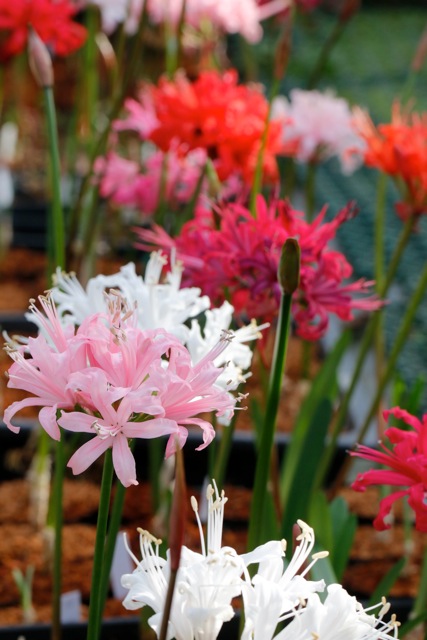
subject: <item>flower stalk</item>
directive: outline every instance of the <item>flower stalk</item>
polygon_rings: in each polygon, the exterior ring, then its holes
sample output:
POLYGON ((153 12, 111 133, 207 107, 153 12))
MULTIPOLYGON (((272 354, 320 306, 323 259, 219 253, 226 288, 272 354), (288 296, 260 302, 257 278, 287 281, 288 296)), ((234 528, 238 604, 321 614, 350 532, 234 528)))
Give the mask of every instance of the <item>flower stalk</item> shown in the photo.
POLYGON ((265 415, 256 467, 248 535, 248 548, 253 548, 262 541, 262 526, 265 495, 270 466, 278 409, 280 398, 289 337, 292 297, 298 286, 300 252, 297 240, 289 237, 283 247, 278 273, 278 279, 282 289, 282 294, 278 321, 271 373, 270 377, 265 415))
POLYGON ((103 574, 103 567, 105 556, 105 543, 109 510, 113 472, 112 451, 110 447, 105 453, 98 514, 92 575, 91 590, 87 636, 87 640, 95 640, 99 639, 102 614, 101 604, 105 588, 100 577, 109 578, 103 574))

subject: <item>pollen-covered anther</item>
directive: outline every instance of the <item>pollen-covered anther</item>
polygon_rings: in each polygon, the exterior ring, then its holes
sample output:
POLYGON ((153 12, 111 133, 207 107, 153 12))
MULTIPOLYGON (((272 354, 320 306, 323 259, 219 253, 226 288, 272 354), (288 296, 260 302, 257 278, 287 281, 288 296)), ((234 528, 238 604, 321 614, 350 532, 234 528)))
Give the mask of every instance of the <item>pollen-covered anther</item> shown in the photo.
POLYGON ((325 550, 324 551, 320 551, 315 553, 311 556, 313 560, 323 559, 329 556, 329 551, 325 550))
POLYGON ((197 513, 198 511, 198 504, 197 499, 193 496, 191 496, 190 500, 191 506, 194 512, 197 513))

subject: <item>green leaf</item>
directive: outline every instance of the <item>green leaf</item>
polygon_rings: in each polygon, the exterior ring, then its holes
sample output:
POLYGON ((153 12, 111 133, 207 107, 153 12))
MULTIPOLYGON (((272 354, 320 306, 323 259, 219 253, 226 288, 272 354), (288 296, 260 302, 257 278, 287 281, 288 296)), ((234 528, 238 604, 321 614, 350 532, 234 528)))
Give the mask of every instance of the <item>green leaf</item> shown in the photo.
POLYGON ((311 502, 311 498, 317 466, 323 452, 325 439, 332 412, 332 406, 330 401, 325 398, 318 405, 317 410, 309 424, 308 432, 301 451, 301 462, 295 472, 288 499, 283 505, 282 536, 286 539, 291 539, 293 524, 300 518, 307 521, 308 509, 311 502))
POLYGON ((406 563, 407 559, 403 557, 398 560, 382 579, 374 591, 370 598, 368 606, 372 606, 376 604, 380 601, 383 596, 387 597, 392 587, 398 578, 402 571, 406 563))
POLYGON ((341 581, 343 575, 348 563, 350 552, 352 547, 357 526, 357 518, 355 514, 350 513, 346 501, 341 497, 336 497, 330 505, 330 509, 334 539, 332 550, 332 562, 338 581, 341 581))
POLYGON ((320 403, 325 397, 333 401, 336 394, 336 385, 331 382, 336 380, 337 367, 350 341, 350 333, 345 332, 337 343, 324 362, 319 372, 312 382, 311 388, 303 403, 292 432, 292 436, 285 455, 281 473, 280 488, 281 501, 285 504, 290 501, 291 489, 294 484, 295 477, 301 467, 305 465, 303 453, 313 419, 317 412, 320 403))

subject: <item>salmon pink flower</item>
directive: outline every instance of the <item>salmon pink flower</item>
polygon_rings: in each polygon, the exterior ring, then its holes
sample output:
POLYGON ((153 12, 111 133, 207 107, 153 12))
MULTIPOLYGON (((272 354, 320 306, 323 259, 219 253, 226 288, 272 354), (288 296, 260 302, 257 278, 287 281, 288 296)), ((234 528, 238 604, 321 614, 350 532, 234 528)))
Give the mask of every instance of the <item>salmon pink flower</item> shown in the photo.
POLYGON ((386 420, 390 415, 406 423, 412 429, 406 430, 395 427, 389 427, 384 433, 391 446, 391 448, 380 442, 380 451, 360 444, 351 454, 388 467, 384 469, 372 469, 358 475, 351 487, 357 491, 365 491, 368 486, 377 485, 389 485, 399 488, 381 500, 379 513, 374 521, 375 529, 382 530, 390 528, 387 518, 395 501, 408 495, 408 502, 415 513, 415 521, 416 529, 427 532, 427 414, 420 420, 399 407, 395 407, 383 413, 386 420))
POLYGON ((0 30, 2 34, 0 48, 0 61, 5 61, 23 51, 27 44, 29 24, 33 28, 41 39, 49 48, 53 55, 66 56, 78 49, 82 46, 86 38, 86 32, 85 28, 72 20, 77 10, 70 0, 17 0, 12 3, 3 1, 0 4, 0 30))

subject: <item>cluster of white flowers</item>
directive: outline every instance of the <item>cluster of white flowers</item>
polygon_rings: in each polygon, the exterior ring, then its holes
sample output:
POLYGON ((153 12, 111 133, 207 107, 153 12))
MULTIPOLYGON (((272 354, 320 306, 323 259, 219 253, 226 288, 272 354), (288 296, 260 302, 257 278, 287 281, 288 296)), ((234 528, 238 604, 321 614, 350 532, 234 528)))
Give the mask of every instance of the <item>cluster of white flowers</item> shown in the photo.
MULTIPOLYGON (((325 585, 325 581, 311 581, 307 577, 311 568, 318 559, 327 556, 328 552, 312 553, 315 540, 314 531, 302 521, 298 521, 301 532, 297 539, 298 544, 289 563, 285 559, 286 541, 271 541, 258 547, 250 553, 239 555, 233 548, 221 546, 225 499, 224 492, 220 495, 215 484, 207 488, 208 516, 206 544, 198 512, 197 501, 192 497, 192 505, 199 526, 201 542, 201 554, 183 546, 169 622, 167 638, 179 640, 215 640, 224 624, 234 616, 232 599, 241 596, 243 600, 245 623, 240 640, 344 640, 378 640, 397 637, 398 623, 393 615, 388 623, 383 620, 390 607, 384 600, 377 606, 367 610, 339 584, 325 585), (251 577, 248 568, 258 564, 257 572, 251 577), (379 609, 377 617, 369 613, 375 608, 379 609)), ((169 551, 166 559, 159 556, 159 541, 146 531, 140 530, 141 561, 127 548, 137 567, 133 573, 122 576, 122 584, 129 592, 123 603, 126 608, 133 610, 149 605, 155 613, 149 620, 150 626, 158 633, 160 629, 170 572, 169 551)))

